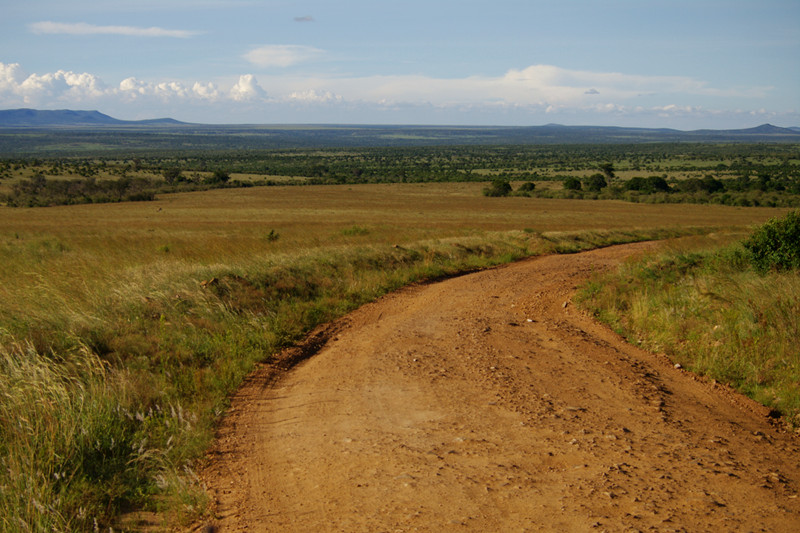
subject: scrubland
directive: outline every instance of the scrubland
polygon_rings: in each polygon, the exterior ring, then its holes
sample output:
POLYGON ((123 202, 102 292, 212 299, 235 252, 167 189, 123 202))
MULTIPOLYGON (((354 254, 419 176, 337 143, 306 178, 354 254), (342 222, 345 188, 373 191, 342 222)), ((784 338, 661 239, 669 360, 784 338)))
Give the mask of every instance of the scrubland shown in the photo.
MULTIPOLYGON (((0 527, 3 531, 108 529, 133 510, 158 511, 160 519, 173 524, 200 511, 205 502, 191 467, 211 442, 215 422, 225 411, 227 398, 253 367, 316 326, 406 284, 486 267, 537 254, 572 251, 621 242, 747 229, 785 211, 772 208, 737 208, 719 205, 643 205, 615 201, 593 202, 530 198, 482 198, 482 183, 425 183, 225 189, 160 196, 157 201, 28 209, 0 208, 0 509, 0 527)), ((711 280, 685 282, 701 291, 693 298, 713 300, 718 285, 757 286, 765 299, 773 282, 789 288, 790 278, 773 281, 752 277, 739 281, 717 272, 711 280)), ((784 357, 754 343, 770 374, 785 372, 784 357)), ((753 329, 772 317, 747 287, 753 329)), ((789 293, 776 313, 797 317, 797 293, 789 293)), ((701 334, 715 338, 733 334, 745 340, 752 330, 729 331, 722 321, 719 328, 701 334)), ((671 350, 653 339, 653 348, 671 350)), ((643 274, 623 274, 637 280, 643 274)))

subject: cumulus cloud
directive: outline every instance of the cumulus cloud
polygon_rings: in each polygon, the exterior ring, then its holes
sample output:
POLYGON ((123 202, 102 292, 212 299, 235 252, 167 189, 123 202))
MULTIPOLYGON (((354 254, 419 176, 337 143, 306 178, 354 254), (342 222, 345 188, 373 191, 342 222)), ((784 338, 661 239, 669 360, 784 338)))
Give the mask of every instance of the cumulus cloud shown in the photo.
POLYGON ((313 47, 301 45, 266 45, 254 49, 248 52, 244 56, 245 59, 254 65, 260 67, 288 67, 303 62, 307 61, 323 53, 323 51, 313 47))
POLYGON ((0 62, 0 91, 13 91, 21 82, 27 76, 18 63, 6 64, 0 62))
POLYGON ((29 28, 35 33, 40 34, 96 35, 116 35, 140 37, 157 37, 188 38, 200 34, 199 32, 184 30, 173 30, 156 27, 148 27, 150 28, 127 26, 101 26, 84 23, 63 23, 47 21, 32 23, 29 28))
POLYGON ((190 85, 175 81, 152 82, 142 81, 134 77, 125 78, 118 86, 110 86, 94 75, 61 70, 54 73, 38 74, 26 74, 19 64, 5 64, 0 61, 0 106, 7 107, 18 105, 41 105, 47 107, 56 104, 60 105, 75 106, 103 101, 115 100, 125 102, 154 100, 162 102, 203 101, 208 102, 222 100, 222 93, 214 83, 206 82, 196 82, 190 85))
POLYGON ((216 85, 212 83, 207 83, 195 82, 192 88, 192 93, 199 98, 207 100, 212 101, 219 99, 221 95, 216 85))
POLYGON ((24 72, 19 64, 7 64, 0 63, 0 95, 25 104, 30 104, 45 100, 61 100, 65 101, 89 99, 101 96, 106 93, 107 89, 104 83, 94 75, 61 70, 41 75, 35 74, 29 75, 24 72))
POLYGON ((330 91, 323 90, 307 89, 309 90, 295 91, 289 94, 288 99, 296 102, 313 103, 321 103, 342 102, 344 99, 339 95, 334 94, 330 91))
MULTIPOLYGON (((652 106, 666 106, 689 96, 703 95, 716 97, 725 92, 707 86, 704 82, 682 77, 652 77, 614 73, 575 71, 547 65, 536 65, 521 69, 512 69, 497 77, 475 76, 460 78, 440 78, 418 75, 346 77, 288 77, 275 75, 266 77, 272 99, 293 102, 370 102, 382 105, 480 106, 493 107, 532 106, 543 109, 569 107, 597 109, 598 105, 629 105, 642 101, 644 94, 652 106)), ((221 89, 211 82, 142 81, 132 77, 123 80, 118 87, 109 87, 93 74, 60 70, 49 74, 25 74, 19 64, 0 64, 0 97, 14 95, 27 100, 86 100, 97 97, 118 95, 128 100, 152 96, 161 100, 184 99, 211 101, 231 100, 240 102, 266 98, 266 93, 253 74, 245 74, 232 81, 228 89, 221 89)), ((320 51, 313 48, 287 45, 264 47, 254 50, 249 58, 258 64, 288 66, 320 51)))
MULTIPOLYGON (((139 114, 158 109, 160 113, 179 114, 182 109, 193 114, 191 120, 202 122, 204 114, 212 114, 232 120, 235 115, 248 121, 273 120, 278 116, 292 117, 292 111, 304 110, 312 120, 321 120, 328 111, 339 120, 365 120, 366 116, 391 121, 469 121, 469 117, 483 117, 482 123, 504 117, 513 124, 534 116, 549 121, 570 122, 565 117, 594 116, 601 122, 610 120, 634 122, 638 118, 654 123, 675 125, 693 120, 719 120, 720 116, 750 116, 751 111, 724 110, 724 95, 735 94, 732 89, 717 89, 700 80, 681 77, 648 76, 571 70, 547 65, 534 65, 521 69, 511 69, 498 76, 473 76, 458 78, 441 78, 419 75, 336 77, 265 75, 243 74, 217 84, 208 81, 150 80, 129 77, 116 84, 107 84, 95 75, 62 70, 43 74, 27 74, 18 63, 0 64, 0 107, 84 108, 136 110, 139 114), (264 117, 256 117, 253 112, 264 112, 264 117)), ((295 47, 289 47, 291 59, 284 59, 282 64, 289 64, 297 58, 295 47)), ((736 95, 758 92, 751 88, 746 88, 736 95)), ((274 53, 266 63, 280 63, 274 53)), ((766 111, 758 110, 754 116, 765 116, 766 111)))
POLYGON ((240 76, 239 80, 231 89, 229 94, 232 99, 239 102, 256 100, 265 97, 266 93, 259 85, 254 75, 250 74, 240 76))
POLYGON ((154 83, 141 81, 133 76, 122 81, 117 89, 109 91, 106 95, 119 95, 126 101, 140 100, 150 98, 154 98, 163 102, 192 100, 215 101, 219 99, 221 94, 215 84, 196 82, 191 86, 175 81, 154 83))

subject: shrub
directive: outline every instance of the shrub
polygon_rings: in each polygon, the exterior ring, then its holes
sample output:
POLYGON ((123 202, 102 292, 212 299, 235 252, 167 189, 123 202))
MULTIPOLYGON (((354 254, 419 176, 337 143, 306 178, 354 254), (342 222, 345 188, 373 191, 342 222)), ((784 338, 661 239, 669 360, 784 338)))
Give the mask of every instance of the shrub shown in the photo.
POLYGON ((166 182, 171 184, 182 180, 182 173, 181 169, 177 168, 167 168, 162 173, 164 178, 166 182))
POLYGON ((507 196, 511 193, 512 189, 511 184, 507 180, 503 179, 494 179, 492 183, 491 187, 486 187, 483 191, 484 196, 493 197, 500 197, 507 196))
POLYGON ((229 174, 223 170, 217 168, 213 174, 208 180, 209 183, 214 184, 222 184, 227 183, 230 179, 229 174))
POLYGON ((582 186, 580 179, 573 177, 568 177, 563 181, 563 185, 564 189, 569 190, 578 191, 576 190, 581 190, 582 186))
POLYGON ((800 211, 792 211, 782 218, 773 218, 759 228, 743 243, 750 254, 753 266, 760 272, 765 272, 769 270, 788 270, 800 268, 800 211))
POLYGON ((584 185, 588 191, 597 192, 601 191, 603 188, 607 187, 607 182, 603 174, 597 173, 589 177, 584 180, 584 185))

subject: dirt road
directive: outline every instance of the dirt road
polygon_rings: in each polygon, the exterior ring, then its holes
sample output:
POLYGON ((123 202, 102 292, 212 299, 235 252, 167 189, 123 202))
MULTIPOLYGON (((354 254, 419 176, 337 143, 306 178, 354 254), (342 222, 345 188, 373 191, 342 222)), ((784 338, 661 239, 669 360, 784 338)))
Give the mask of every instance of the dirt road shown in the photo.
POLYGON ((765 409, 718 386, 697 379, 662 358, 627 345, 613 333, 584 316, 568 302, 576 286, 594 270, 605 269, 649 245, 637 244, 572 255, 539 258, 430 285, 410 287, 361 309, 313 337, 306 348, 317 353, 285 373, 266 366, 255 373, 236 397, 204 477, 215 505, 213 528, 219 531, 497 531, 800 531, 800 447, 797 439, 771 426, 765 409))

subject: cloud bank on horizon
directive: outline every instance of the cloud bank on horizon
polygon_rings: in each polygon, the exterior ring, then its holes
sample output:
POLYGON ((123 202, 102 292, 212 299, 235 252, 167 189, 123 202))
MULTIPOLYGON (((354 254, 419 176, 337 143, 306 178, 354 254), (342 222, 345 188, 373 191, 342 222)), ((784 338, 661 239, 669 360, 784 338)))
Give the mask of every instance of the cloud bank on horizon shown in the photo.
POLYGON ((169 116, 184 121, 218 123, 301 123, 532 124, 549 122, 679 128, 683 129, 741 127, 771 122, 786 126, 800 125, 800 4, 789 0, 766 0, 733 2, 674 0, 675 12, 656 2, 662 13, 650 13, 634 0, 616 1, 602 17, 628 16, 629 32, 619 37, 610 26, 604 35, 580 34, 569 40, 537 23, 525 25, 496 16, 503 6, 531 15, 531 21, 569 16, 570 27, 601 29, 604 19, 592 19, 593 2, 580 0, 560 9, 537 1, 498 0, 492 8, 470 0, 442 3, 463 8, 437 20, 433 12, 420 19, 421 5, 412 0, 402 12, 365 2, 335 12, 320 2, 309 2, 308 14, 291 13, 287 7, 247 1, 224 3, 208 0, 190 13, 182 0, 115 4, 115 8, 99 8, 79 0, 72 12, 86 16, 85 22, 57 21, 57 3, 41 0, 14 7, 10 19, 21 23, 9 32, 0 21, 0 44, 15 39, 16 47, 0 46, 0 108, 97 109, 125 120, 169 116), (699 5, 723 20, 707 22, 704 34, 690 38, 673 25, 663 34, 637 30, 632 24, 667 15, 680 21, 699 5), (51 6, 45 20, 36 4, 51 6), (349 24, 360 33, 340 33, 349 24), (745 44, 729 44, 735 33, 745 44))

